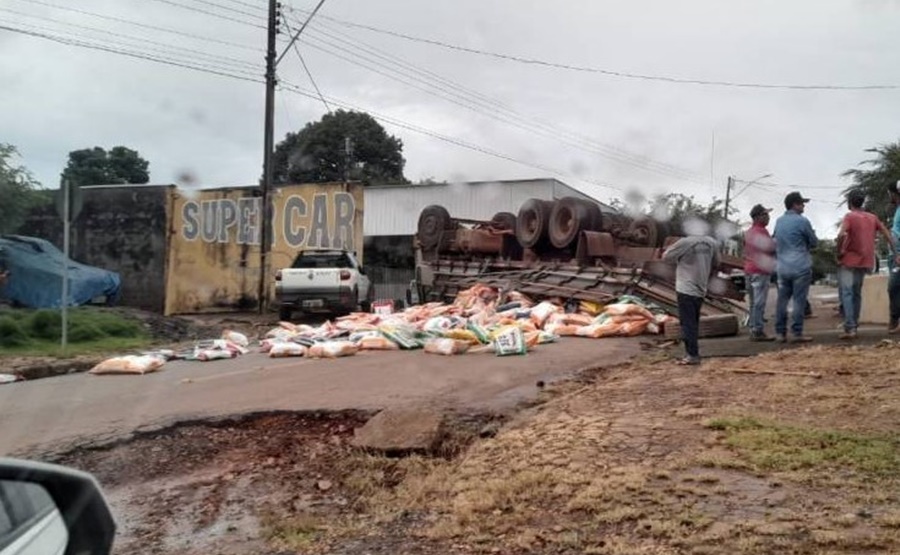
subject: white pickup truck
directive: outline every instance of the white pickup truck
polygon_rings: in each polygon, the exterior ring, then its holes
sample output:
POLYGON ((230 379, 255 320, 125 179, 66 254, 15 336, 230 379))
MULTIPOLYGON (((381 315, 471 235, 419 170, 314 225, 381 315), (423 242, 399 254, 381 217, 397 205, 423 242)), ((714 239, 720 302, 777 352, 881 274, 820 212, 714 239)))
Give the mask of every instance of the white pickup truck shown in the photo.
POLYGON ((298 254, 290 268, 278 270, 275 276, 276 294, 279 304, 279 315, 282 320, 290 320, 295 311, 306 313, 325 313, 344 314, 358 310, 369 311, 374 292, 369 279, 353 252, 338 250, 307 250, 298 254))

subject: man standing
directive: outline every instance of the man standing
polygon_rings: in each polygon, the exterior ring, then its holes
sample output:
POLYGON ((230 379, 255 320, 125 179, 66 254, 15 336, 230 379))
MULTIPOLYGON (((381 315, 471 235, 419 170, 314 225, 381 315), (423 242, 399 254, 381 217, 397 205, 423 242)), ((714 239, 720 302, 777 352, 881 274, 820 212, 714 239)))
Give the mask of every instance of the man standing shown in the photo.
POLYGON ((786 211, 776 222, 774 233, 776 245, 778 292, 776 311, 776 333, 780 341, 787 342, 787 308, 789 301, 793 300, 793 309, 791 330, 793 342, 811 342, 812 338, 803 334, 805 308, 812 279, 812 262, 810 250, 817 246, 818 241, 810 222, 803 216, 805 205, 809 200, 796 191, 786 195, 784 202, 786 211))
POLYGON ((891 232, 896 250, 892 251, 893 256, 888 257, 889 277, 888 284, 890 319, 889 334, 900 334, 900 193, 898 189, 899 181, 888 186, 891 201, 895 208, 891 228, 891 232))
POLYGON ((751 227, 744 235, 744 272, 748 282, 750 319, 749 317, 750 341, 774 341, 774 337, 766 335, 764 331, 764 317, 767 300, 771 274, 775 269, 775 261, 776 246, 767 229, 770 219, 769 214, 772 210, 757 204, 751 209, 750 214, 753 222, 751 227))
POLYGON ((699 365, 701 361, 699 353, 698 338, 701 307, 706 294, 710 276, 719 264, 718 244, 713 238, 700 235, 681 238, 671 245, 663 254, 663 260, 676 265, 676 290, 680 325, 685 348, 686 356, 677 363, 683 365, 699 365))
POLYGON ((837 238, 839 267, 838 274, 839 291, 844 317, 844 333, 840 335, 840 339, 851 340, 856 339, 858 323, 861 307, 861 291, 865 275, 875 267, 875 253, 876 233, 880 232, 891 246, 891 252, 896 253, 895 244, 890 232, 877 216, 862 209, 866 197, 861 191, 855 190, 849 193, 847 197, 849 212, 845 215, 837 238))

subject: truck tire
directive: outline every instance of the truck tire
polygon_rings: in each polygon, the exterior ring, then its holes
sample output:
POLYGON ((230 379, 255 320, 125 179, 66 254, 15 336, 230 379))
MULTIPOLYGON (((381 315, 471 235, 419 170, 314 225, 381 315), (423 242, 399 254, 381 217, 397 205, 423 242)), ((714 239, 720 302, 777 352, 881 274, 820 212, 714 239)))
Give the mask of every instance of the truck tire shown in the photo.
MULTIPOLYGON (((698 332, 698 338, 704 338, 725 337, 737 335, 739 331, 740 324, 738 316, 734 314, 721 314, 701 317, 698 332)), ((664 337, 671 339, 680 339, 681 333, 681 329, 679 323, 668 323, 664 329, 664 337)))
POLYGON ((651 218, 646 217, 642 217, 631 222, 628 230, 632 240, 643 246, 650 247, 655 247, 659 246, 664 237, 660 237, 660 230, 657 221, 651 218))
POLYGON ((550 215, 549 226, 549 238, 554 247, 562 249, 567 248, 577 241, 581 232, 587 230, 593 230, 595 223, 598 219, 599 206, 595 212, 590 208, 593 203, 572 197, 565 197, 555 202, 550 215))
POLYGON ((548 233, 550 214, 553 208, 553 202, 537 199, 529 199, 520 207, 516 222, 516 237, 523 248, 532 248, 544 246, 549 242, 548 233))
POLYGON ((279 320, 284 321, 290 322, 293 315, 293 311, 291 308, 283 306, 279 308, 279 320))
POLYGON ((417 229, 417 238, 423 249, 428 250, 432 250, 438 248, 443 238, 447 236, 447 230, 452 229, 452 220, 448 211, 443 206, 435 205, 431 205, 424 208, 420 214, 417 229))
POLYGON ((490 221, 494 228, 502 230, 515 232, 517 219, 514 214, 507 212, 497 212, 490 221))

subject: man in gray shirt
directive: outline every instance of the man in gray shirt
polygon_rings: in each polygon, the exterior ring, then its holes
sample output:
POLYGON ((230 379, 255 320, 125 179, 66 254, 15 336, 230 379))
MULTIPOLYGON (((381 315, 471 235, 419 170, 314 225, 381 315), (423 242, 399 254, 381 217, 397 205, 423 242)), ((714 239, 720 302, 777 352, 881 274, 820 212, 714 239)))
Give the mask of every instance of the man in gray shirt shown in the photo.
POLYGON ((698 341, 700 312, 710 277, 719 264, 718 244, 716 240, 707 236, 696 235, 682 238, 670 246, 663 254, 663 260, 676 265, 676 288, 680 325, 686 353, 685 357, 677 362, 683 365, 699 365, 700 359, 698 341))

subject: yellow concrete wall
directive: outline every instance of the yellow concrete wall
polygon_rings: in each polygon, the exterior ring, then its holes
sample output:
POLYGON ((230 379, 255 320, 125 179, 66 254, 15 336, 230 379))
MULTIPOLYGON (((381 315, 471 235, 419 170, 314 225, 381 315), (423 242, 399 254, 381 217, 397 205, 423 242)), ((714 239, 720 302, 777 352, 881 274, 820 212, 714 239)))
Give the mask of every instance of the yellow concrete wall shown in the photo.
POLYGON ((887 325, 889 322, 889 302, 887 290, 888 275, 879 274, 867 276, 863 282, 862 299, 862 304, 860 318, 860 323, 865 324, 882 324, 887 325))
MULTIPOLYGON (((169 250, 167 261, 165 314, 174 314, 247 309, 257 305, 260 262, 260 217, 261 199, 255 196, 253 187, 186 192, 178 189, 171 191, 168 204, 169 250)), ((283 186, 272 192, 272 245, 266 277, 271 299, 274 294, 274 270, 290 265, 298 252, 305 249, 332 248, 353 250, 362 258, 364 198, 361 184, 332 183, 328 184, 283 186)))

